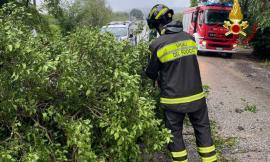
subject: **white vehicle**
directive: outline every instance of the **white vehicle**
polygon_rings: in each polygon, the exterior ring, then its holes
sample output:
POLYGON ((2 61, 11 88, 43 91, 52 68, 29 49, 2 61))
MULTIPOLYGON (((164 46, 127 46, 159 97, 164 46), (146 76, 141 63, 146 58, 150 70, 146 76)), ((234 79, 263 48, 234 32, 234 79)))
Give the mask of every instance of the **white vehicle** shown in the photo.
POLYGON ((114 35, 117 40, 120 41, 125 41, 123 40, 129 41, 133 44, 136 45, 137 42, 136 37, 133 32, 132 23, 122 22, 112 22, 107 25, 108 26, 103 26, 101 30, 101 32, 108 32, 114 35))

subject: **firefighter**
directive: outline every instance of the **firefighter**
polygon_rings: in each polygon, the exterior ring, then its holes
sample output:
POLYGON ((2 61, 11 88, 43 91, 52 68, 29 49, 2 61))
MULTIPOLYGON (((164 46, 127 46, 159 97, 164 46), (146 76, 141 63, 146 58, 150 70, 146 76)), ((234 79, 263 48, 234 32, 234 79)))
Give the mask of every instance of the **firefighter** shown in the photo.
POLYGON ((152 54, 145 72, 148 77, 155 81, 158 80, 160 91, 160 107, 164 109, 166 127, 171 130, 173 137, 172 142, 167 146, 172 156, 173 162, 188 162, 187 153, 183 139, 182 133, 183 125, 183 121, 186 115, 187 115, 194 129, 198 151, 202 162, 212 162, 217 161, 216 151, 211 136, 208 113, 205 96, 203 90, 197 58, 197 48, 193 37, 182 31, 182 23, 177 21, 171 21, 175 12, 163 4, 158 4, 153 7, 148 16, 147 21, 149 28, 157 31, 161 35, 152 42, 149 48, 152 54))

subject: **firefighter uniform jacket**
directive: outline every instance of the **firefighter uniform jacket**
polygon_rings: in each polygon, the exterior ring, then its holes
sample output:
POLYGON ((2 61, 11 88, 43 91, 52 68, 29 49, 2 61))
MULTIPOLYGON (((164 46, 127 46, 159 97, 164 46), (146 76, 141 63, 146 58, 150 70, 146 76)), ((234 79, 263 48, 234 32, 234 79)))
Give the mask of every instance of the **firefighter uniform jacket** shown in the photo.
POLYGON ((163 31, 163 35, 156 39, 149 47, 152 54, 149 65, 146 70, 146 73, 148 77, 154 80, 158 80, 161 92, 160 93, 161 97, 159 102, 162 104, 168 105, 167 109, 171 109, 174 111, 179 111, 185 113, 193 111, 197 111, 201 106, 199 105, 203 104, 204 96, 197 57, 197 49, 196 44, 193 38, 182 30, 180 22, 173 22, 168 24, 163 31), (195 107, 192 109, 189 107, 195 107))
POLYGON ((194 39, 186 33, 182 31, 181 24, 177 22, 172 22, 165 26, 161 36, 158 38, 149 46, 152 53, 149 64, 146 70, 146 74, 153 80, 158 80, 161 91, 160 106, 164 109, 165 121, 166 127, 171 130, 173 137, 172 142, 167 146, 172 155, 173 162, 188 162, 185 146, 182 134, 183 126, 183 122, 186 114, 188 115, 194 129, 196 138, 196 142, 201 159, 202 162, 213 162, 217 161, 216 151, 211 136, 211 132, 210 125, 205 97, 203 90, 202 85, 197 58, 197 48, 194 39))

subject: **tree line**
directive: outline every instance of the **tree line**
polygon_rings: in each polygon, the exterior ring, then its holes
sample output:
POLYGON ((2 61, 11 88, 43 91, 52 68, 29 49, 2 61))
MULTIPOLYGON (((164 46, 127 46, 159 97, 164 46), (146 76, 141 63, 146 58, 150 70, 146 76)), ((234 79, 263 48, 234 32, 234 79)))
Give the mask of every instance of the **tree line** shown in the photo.
MULTIPOLYGON (((36 0, 3 0, 0 2, 0 6, 4 6, 2 5, 9 2, 13 2, 21 6, 25 7, 27 11, 31 12, 35 17, 29 23, 34 21, 37 23, 32 23, 39 26, 38 30, 42 28, 44 30, 52 30, 52 33, 60 32, 65 33, 69 32, 80 26, 85 26, 100 27, 106 24, 111 21, 126 21, 130 19, 133 20, 137 19, 142 20, 144 16, 141 10, 137 9, 133 9, 129 12, 113 12, 111 8, 107 3, 106 0, 74 0, 73 2, 60 0, 47 0, 41 1, 41 10, 46 12, 37 12, 38 9, 36 5, 36 0), (36 22, 37 20, 40 22, 36 22)), ((37 28, 37 26, 34 27, 37 28)))

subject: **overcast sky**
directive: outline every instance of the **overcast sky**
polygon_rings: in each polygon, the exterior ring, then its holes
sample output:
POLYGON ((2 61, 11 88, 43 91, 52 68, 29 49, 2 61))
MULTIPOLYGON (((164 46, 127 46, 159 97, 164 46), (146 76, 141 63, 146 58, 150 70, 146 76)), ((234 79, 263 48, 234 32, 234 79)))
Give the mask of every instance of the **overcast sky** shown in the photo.
POLYGON ((107 0, 107 1, 110 5, 114 11, 124 11, 129 10, 133 8, 151 8, 156 4, 157 4, 161 3, 166 5, 170 8, 184 8, 189 6, 189 0, 107 0))

